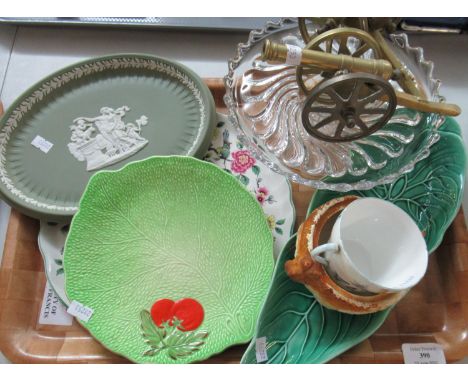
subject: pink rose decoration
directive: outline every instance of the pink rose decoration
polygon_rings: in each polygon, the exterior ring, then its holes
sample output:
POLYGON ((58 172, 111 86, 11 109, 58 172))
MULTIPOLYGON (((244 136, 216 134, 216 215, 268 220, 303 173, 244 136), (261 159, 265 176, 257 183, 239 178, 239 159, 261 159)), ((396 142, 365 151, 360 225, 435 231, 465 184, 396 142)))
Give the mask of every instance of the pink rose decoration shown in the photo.
POLYGON ((257 201, 261 204, 266 200, 266 196, 270 193, 269 192, 265 187, 261 187, 257 190, 256 197, 257 201))
POLYGON ((233 160, 231 164, 231 170, 236 173, 243 174, 255 164, 255 158, 253 158, 248 150, 240 150, 232 153, 232 156, 233 160))
POLYGON ((262 195, 266 196, 270 193, 269 192, 266 187, 260 187, 257 192, 260 194, 264 194, 262 195))

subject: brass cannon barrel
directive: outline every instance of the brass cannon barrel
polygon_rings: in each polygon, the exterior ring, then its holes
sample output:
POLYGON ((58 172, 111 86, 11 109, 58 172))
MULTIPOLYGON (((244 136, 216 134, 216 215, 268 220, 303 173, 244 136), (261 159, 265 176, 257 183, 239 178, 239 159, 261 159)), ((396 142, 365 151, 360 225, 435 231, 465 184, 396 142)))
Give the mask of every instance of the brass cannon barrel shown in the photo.
POLYGON ((438 102, 434 102, 427 100, 419 98, 413 95, 401 92, 396 92, 397 100, 398 105, 413 109, 424 112, 429 112, 438 113, 444 115, 453 116, 457 116, 461 113, 461 109, 458 105, 454 104, 438 102))
MULTIPOLYGON (((386 60, 376 59, 364 59, 342 54, 334 54, 305 49, 300 52, 300 57, 298 57, 297 64, 308 65, 313 65, 319 67, 324 70, 347 70, 351 72, 363 72, 380 76, 387 81, 393 75, 393 68, 390 62, 386 60)), ((279 44, 266 40, 263 47, 262 56, 262 60, 267 61, 271 61, 288 62, 291 55, 291 48, 300 49, 297 47, 293 47, 283 44, 279 44)))
MULTIPOLYGON (((263 46, 261 59, 264 61, 274 61, 296 65, 312 65, 320 68, 323 70, 347 70, 351 72, 375 74, 385 80, 388 80, 393 76, 394 70, 392 63, 386 60, 378 59, 363 59, 341 54, 334 54, 291 46, 283 44, 279 44, 266 40, 263 46)), ((412 94, 395 91, 398 105, 424 112, 432 112, 452 116, 456 116, 460 114, 461 110, 457 105, 426 100, 420 95, 420 91, 416 84, 408 73, 404 72, 404 78, 403 87, 412 94)), ((387 53, 399 68, 403 68, 402 64, 397 62, 397 58, 387 53)))

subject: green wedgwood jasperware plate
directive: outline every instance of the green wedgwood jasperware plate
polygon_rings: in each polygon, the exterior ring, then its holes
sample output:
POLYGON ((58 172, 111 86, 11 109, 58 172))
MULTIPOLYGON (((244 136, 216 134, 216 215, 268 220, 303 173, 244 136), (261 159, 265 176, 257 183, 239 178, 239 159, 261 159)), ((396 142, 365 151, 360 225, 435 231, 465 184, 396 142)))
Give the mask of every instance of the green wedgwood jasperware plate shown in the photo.
MULTIPOLYGON (((296 283, 289 278, 284 270, 284 263, 295 255, 296 234, 287 244, 281 253, 275 268, 273 280, 261 312, 254 337, 242 359, 241 363, 256 363, 256 339, 265 337, 267 355, 269 359, 265 363, 323 363, 328 361, 369 337, 382 325, 391 309, 367 315, 351 315, 328 309, 320 305, 309 291, 300 283, 296 283)), ((463 189, 466 164, 466 158, 463 141, 460 136, 460 128, 453 119, 448 118, 440 128, 440 140, 432 148, 429 156, 417 164, 411 173, 403 175, 392 184, 378 187, 368 191, 351 192, 346 194, 379 197, 391 201, 409 213, 424 232, 429 252, 434 251, 441 241, 446 230, 453 220, 460 206, 463 189)), ((308 208, 308 214, 327 201, 345 194, 331 191, 317 190, 308 208)))
POLYGON ((319 304, 314 297, 303 284, 295 282, 289 278, 284 269, 285 262, 295 257, 296 236, 294 234, 285 246, 276 264, 272 281, 267 298, 260 314, 254 338, 242 358, 241 363, 257 363, 256 354, 256 340, 265 337, 268 360, 263 363, 291 363, 295 364, 314 363, 323 363, 328 361, 362 341, 379 328, 387 316, 390 310, 364 315, 351 315, 328 309, 319 304))
POLYGON ((460 207, 463 191, 466 168, 466 155, 463 141, 461 137, 460 128, 454 119, 448 117, 439 129, 440 139, 431 149, 430 156, 416 164, 413 171, 403 175, 391 184, 381 185, 369 190, 344 193, 322 190, 316 191, 308 209, 308 214, 321 205, 331 199, 345 195, 357 195, 363 197, 376 197, 390 201, 401 208, 409 214, 424 233, 427 246, 429 253, 433 252, 440 244, 447 229, 455 217, 460 207))
POLYGON ((74 300, 94 310, 89 322, 79 321, 99 342, 112 351, 140 363, 185 363, 203 360, 233 345, 248 342, 252 337, 259 312, 270 282, 273 268, 273 239, 262 209, 255 199, 239 181, 213 164, 188 157, 170 156, 152 158, 132 163, 115 172, 102 171, 92 177, 80 202, 79 212, 74 216, 65 246, 64 265, 66 293, 70 301, 74 300))
POLYGON ((23 213, 38 218, 56 222, 68 220, 77 210, 80 198, 91 176, 100 169, 117 170, 130 161, 140 160, 155 155, 188 155, 202 158, 208 148, 216 121, 214 101, 208 88, 196 74, 181 64, 154 56, 135 54, 121 54, 94 58, 74 64, 51 75, 37 83, 19 97, 11 106, 0 121, 0 196, 23 213))

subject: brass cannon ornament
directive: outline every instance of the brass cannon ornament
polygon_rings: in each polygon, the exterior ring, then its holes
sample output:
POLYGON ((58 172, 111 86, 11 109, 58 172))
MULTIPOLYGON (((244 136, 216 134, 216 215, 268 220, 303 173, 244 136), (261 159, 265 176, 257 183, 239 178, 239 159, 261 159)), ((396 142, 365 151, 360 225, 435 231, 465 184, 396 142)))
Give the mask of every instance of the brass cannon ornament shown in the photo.
POLYGON ((302 110, 302 123, 308 133, 319 139, 332 142, 340 142, 353 141, 369 135, 380 129, 389 121, 398 105, 423 112, 428 112, 457 117, 461 111, 458 105, 432 101, 426 98, 424 94, 411 71, 401 62, 388 43, 385 34, 391 33, 396 29, 397 19, 387 18, 340 18, 314 19, 314 24, 320 26, 311 33, 307 26, 307 18, 299 18, 299 29, 305 44, 305 48, 284 44, 278 44, 266 40, 263 46, 262 60, 280 62, 296 66, 296 79, 301 92, 306 96, 302 110), (322 118, 310 118, 319 114, 322 118))

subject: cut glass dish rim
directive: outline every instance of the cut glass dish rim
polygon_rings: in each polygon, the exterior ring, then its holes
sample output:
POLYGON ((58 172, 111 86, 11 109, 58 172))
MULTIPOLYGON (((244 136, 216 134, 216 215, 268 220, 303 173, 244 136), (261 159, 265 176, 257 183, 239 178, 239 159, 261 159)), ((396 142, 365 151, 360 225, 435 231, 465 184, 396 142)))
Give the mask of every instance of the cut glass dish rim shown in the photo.
MULTIPOLYGON (((423 147, 419 148, 416 154, 405 163, 397 170, 373 180, 365 178, 365 174, 352 182, 336 182, 339 178, 332 178, 325 176, 319 179, 311 179, 300 175, 284 166, 280 166, 263 153, 264 149, 255 142, 256 138, 251 139, 248 135, 236 112, 236 102, 234 98, 235 82, 235 71, 243 62, 244 57, 262 40, 273 35, 278 32, 282 32, 297 27, 297 20, 292 18, 284 18, 277 22, 267 22, 263 29, 251 31, 247 42, 238 44, 236 56, 228 61, 228 73, 223 79, 226 91, 224 98, 232 124, 239 129, 239 140, 246 145, 256 158, 261 161, 271 169, 287 177, 290 181, 319 189, 325 189, 344 192, 354 190, 367 190, 379 185, 389 183, 395 180, 400 176, 413 170, 415 164, 428 156, 430 147, 438 141, 440 137, 437 130, 446 118, 435 113, 419 114, 419 120, 425 119, 430 129, 429 136, 425 139, 423 147), (334 182, 328 182, 331 178, 334 182)), ((434 66, 432 62, 424 59, 422 47, 410 47, 407 35, 403 33, 390 35, 392 42, 409 56, 412 56, 423 74, 426 84, 429 89, 431 98, 436 101, 443 101, 443 97, 439 96, 440 81, 432 77, 434 66)), ((399 123, 399 115, 393 121, 399 123)), ((274 156, 271 152, 267 154, 274 156)))

